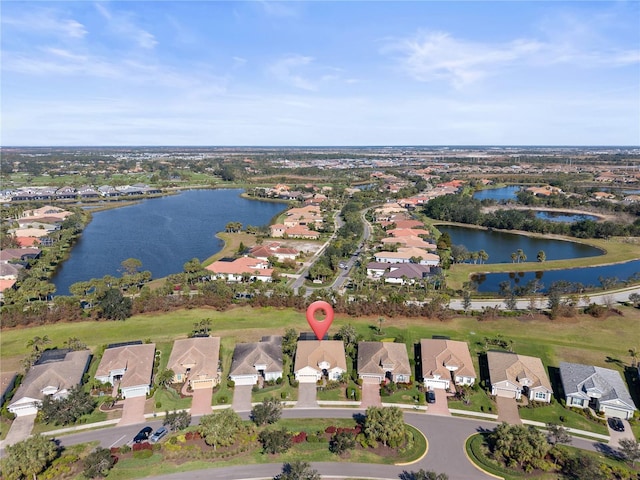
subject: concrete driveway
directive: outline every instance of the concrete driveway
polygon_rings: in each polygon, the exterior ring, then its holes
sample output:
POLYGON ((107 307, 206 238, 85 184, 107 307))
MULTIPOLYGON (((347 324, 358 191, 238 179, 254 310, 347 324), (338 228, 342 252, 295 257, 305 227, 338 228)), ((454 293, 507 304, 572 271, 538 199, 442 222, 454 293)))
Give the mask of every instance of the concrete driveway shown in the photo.
POLYGON ((211 405, 212 401, 213 387, 207 388, 202 388, 194 390, 192 399, 191 414, 194 415, 204 415, 212 413, 211 405))
POLYGON ((318 404, 316 396, 317 394, 317 388, 316 383, 299 383, 298 390, 298 400, 294 408, 317 408, 318 404))
POLYGON ((140 397, 135 397, 124 399, 122 416, 117 425, 127 425, 141 423, 145 422, 144 411, 145 410, 146 396, 138 396, 140 397))
POLYGON ((451 416, 450 412, 448 407, 447 394, 446 390, 442 389, 433 389, 436 397, 436 402, 428 405, 427 409, 427 413, 431 414, 440 415, 451 416))
POLYGON ((635 440, 634 434, 628 421, 626 420, 622 420, 625 428, 624 432, 620 432, 613 430, 607 420, 607 426, 609 433, 610 437, 609 446, 613 448, 619 448, 619 440, 626 439, 635 440))
POLYGON ((31 415, 16 416, 4 440, 0 442, 0 446, 3 448, 21 441, 29 437, 35 422, 36 414, 31 415))
POLYGON ((250 411, 252 408, 251 401, 252 385, 235 385, 234 390, 232 405, 232 409, 237 412, 246 411, 250 411))
POLYGON ((508 398, 496 396, 496 401, 498 413, 498 422, 505 422, 509 424, 523 424, 519 416, 518 408, 516 400, 513 398, 508 398))
POLYGON ((362 392, 361 403, 361 408, 365 409, 370 406, 382 406, 380 391, 380 385, 377 379, 363 378, 362 392))

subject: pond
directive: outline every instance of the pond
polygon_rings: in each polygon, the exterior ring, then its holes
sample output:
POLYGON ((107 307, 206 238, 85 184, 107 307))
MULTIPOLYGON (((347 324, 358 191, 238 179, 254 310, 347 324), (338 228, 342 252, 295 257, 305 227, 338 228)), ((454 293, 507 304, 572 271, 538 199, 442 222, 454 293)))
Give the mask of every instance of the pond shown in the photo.
POLYGON ((588 220, 597 221, 599 218, 593 215, 583 214, 574 214, 562 212, 538 211, 536 214, 536 218, 547 221, 567 223, 572 223, 584 220, 588 220))
POLYGON ((437 227, 442 233, 446 232, 450 235, 453 245, 463 245, 471 252, 483 250, 489 254, 489 259, 486 263, 513 263, 511 254, 521 249, 526 256, 528 261, 535 261, 539 251, 545 252, 546 261, 590 257, 604 254, 600 249, 580 243, 539 237, 532 237, 504 232, 449 225, 438 225, 437 227))
POLYGON ((481 201, 487 199, 494 200, 498 202, 504 202, 517 199, 516 194, 522 187, 518 185, 512 185, 503 187, 491 189, 487 189, 476 192, 473 194, 473 198, 481 201))
POLYGON ((226 224, 233 221, 241 222, 243 227, 267 225, 273 217, 283 211, 287 207, 282 203, 254 201, 240 197, 242 189, 226 190, 191 190, 175 195, 144 200, 137 204, 93 213, 93 218, 72 250, 70 257, 61 265, 52 280, 56 287, 58 295, 68 295, 70 285, 76 282, 102 277, 106 275, 120 276, 121 262, 129 257, 142 260, 142 270, 150 270, 154 279, 183 271, 184 264, 194 258, 204 260, 220 250, 224 243, 214 235, 225 230, 226 224))
POLYGON ((541 287, 538 291, 544 294, 554 282, 563 281, 582 284, 585 288, 592 287, 601 287, 601 279, 609 279, 616 278, 621 281, 626 281, 632 277, 640 275, 640 260, 636 260, 627 263, 570 269, 532 272, 491 273, 478 275, 474 278, 478 284, 477 291, 483 293, 499 291, 501 282, 509 281, 512 289, 523 287, 533 280, 538 279, 541 283, 541 287))

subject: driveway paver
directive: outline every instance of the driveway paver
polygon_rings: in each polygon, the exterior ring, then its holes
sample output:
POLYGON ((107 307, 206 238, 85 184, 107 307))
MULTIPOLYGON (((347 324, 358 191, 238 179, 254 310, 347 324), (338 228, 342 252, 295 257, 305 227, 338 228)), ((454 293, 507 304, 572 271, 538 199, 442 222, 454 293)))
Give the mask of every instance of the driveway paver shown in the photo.
POLYGON ((607 427, 609 432, 610 438, 608 445, 613 448, 619 448, 619 440, 626 439, 635 440, 634 434, 628 421, 626 420, 622 420, 625 427, 625 432, 620 432, 613 430, 607 420, 607 427))
POLYGON ((145 422, 144 411, 145 410, 146 396, 142 396, 138 397, 135 397, 124 399, 122 416, 117 425, 127 425, 141 423, 145 422))
POLYGON ((252 385, 235 385, 234 390, 232 405, 232 409, 237 412, 246 411, 250 411, 252 408, 251 401, 252 385))
POLYGON ((433 389, 436 397, 436 402, 428 405, 427 409, 427 413, 431 414, 440 415, 451 416, 450 412, 448 407, 447 394, 446 390, 442 389, 433 389))
POLYGON ((294 408, 317 408, 318 404, 316 396, 317 394, 317 388, 316 383, 299 383, 298 390, 298 400, 294 408))
POLYGON ((203 388, 194 390, 192 399, 191 414, 194 415, 204 415, 212 413, 211 402, 212 402, 213 386, 208 388, 203 388))
POLYGON ((371 406, 382 406, 380 391, 380 385, 377 379, 365 378, 363 381, 362 387, 361 408, 365 409, 371 406))
POLYGON ((28 415, 18 416, 14 419, 9 431, 8 431, 4 441, 0 442, 2 448, 9 446, 26 439, 30 435, 35 422, 36 414, 28 415))
POLYGON ((498 422, 505 422, 509 424, 523 424, 519 416, 518 408, 516 400, 513 398, 508 398, 497 396, 496 401, 498 413, 498 422))

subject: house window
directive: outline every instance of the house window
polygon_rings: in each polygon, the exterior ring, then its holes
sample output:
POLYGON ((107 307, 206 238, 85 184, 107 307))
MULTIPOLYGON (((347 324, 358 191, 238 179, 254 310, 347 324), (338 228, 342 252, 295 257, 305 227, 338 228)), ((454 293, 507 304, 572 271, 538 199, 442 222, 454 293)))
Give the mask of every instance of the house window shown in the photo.
POLYGON ((580 407, 584 406, 584 399, 572 398, 571 404, 576 406, 580 406, 580 407))
POLYGON ((544 392, 535 392, 534 398, 537 400, 546 400, 547 398, 547 394, 544 392))

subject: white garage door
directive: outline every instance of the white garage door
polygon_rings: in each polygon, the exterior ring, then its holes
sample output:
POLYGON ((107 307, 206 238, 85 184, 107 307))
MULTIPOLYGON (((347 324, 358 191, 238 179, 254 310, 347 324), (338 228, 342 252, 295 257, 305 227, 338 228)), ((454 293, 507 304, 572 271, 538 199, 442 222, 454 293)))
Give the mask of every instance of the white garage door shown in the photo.
POLYGON ((236 386, 240 386, 253 385, 256 383, 256 378, 252 376, 247 376, 249 377, 231 377, 234 382, 236 386))
POLYGON ((440 380, 428 379, 424 382, 428 388, 435 389, 446 389, 448 386, 449 381, 440 380))
POLYGON ((605 416, 610 417, 618 417, 624 419, 628 419, 630 416, 629 412, 626 410, 621 409, 609 406, 605 406, 604 408, 604 412, 605 416))
POLYGON ((508 389, 504 389, 496 388, 496 395, 501 397, 508 398, 516 398, 516 392, 512 390, 508 389))
POLYGON ((144 387, 137 387, 127 388, 122 390, 123 396, 125 398, 131 398, 143 396, 146 396, 147 392, 147 388, 143 386, 144 387))
POLYGON ((297 380, 301 383, 316 383, 317 381, 317 376, 315 375, 298 375, 297 380))

